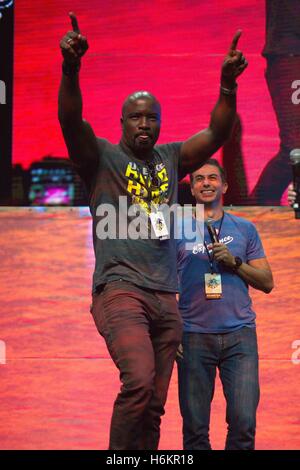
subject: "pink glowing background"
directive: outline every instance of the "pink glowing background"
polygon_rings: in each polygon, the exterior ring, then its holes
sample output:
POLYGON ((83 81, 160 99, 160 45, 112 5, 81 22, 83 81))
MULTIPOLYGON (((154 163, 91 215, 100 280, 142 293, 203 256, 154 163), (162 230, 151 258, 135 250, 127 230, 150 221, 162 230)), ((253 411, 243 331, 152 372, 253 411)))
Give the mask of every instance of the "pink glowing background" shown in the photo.
POLYGON ((214 0, 208 1, 190 0, 118 1, 90 0, 86 4, 78 0, 67 1, 47 0, 38 3, 18 0, 16 7, 15 42, 14 132, 13 163, 20 163, 26 168, 33 162, 48 154, 59 157, 67 155, 57 119, 57 93, 60 79, 61 59, 59 44, 61 38, 70 27, 68 11, 73 11, 77 14, 82 33, 88 36, 90 48, 83 62, 81 81, 84 100, 84 115, 94 127, 96 134, 115 142, 119 141, 120 131, 119 119, 122 102, 128 94, 138 89, 146 89, 155 94, 162 103, 163 121, 160 143, 183 140, 208 124, 209 114, 217 98, 221 63, 236 30, 241 28, 243 32, 239 45, 249 61, 249 67, 239 81, 238 106, 243 125, 243 151, 249 190, 253 188, 264 166, 275 155, 279 144, 277 123, 264 77, 265 61, 261 54, 265 38, 265 2, 261 0, 214 0))

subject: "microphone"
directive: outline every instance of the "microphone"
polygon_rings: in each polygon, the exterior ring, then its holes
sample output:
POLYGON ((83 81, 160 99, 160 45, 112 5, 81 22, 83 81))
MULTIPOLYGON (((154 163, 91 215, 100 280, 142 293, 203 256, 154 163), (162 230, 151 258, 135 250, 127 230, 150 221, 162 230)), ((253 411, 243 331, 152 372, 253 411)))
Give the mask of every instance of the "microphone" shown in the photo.
MULTIPOLYGON (((212 224, 213 223, 213 219, 209 218, 207 218, 205 222, 207 227, 208 232, 212 243, 219 243, 219 239, 215 228, 212 224)), ((300 153, 299 154, 300 156, 300 153)))
POLYGON ((290 159, 292 166, 293 182, 294 190, 296 193, 296 198, 292 206, 294 210, 295 214, 295 219, 300 219, 300 149, 293 149, 290 153, 290 159))

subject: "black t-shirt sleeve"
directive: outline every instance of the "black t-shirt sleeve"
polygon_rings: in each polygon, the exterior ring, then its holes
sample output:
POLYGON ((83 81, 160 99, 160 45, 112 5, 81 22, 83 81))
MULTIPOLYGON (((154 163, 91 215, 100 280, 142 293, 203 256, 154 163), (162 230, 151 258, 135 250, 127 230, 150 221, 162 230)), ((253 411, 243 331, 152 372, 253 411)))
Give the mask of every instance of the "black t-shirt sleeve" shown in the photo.
POLYGON ((181 163, 181 149, 183 142, 172 142, 174 143, 169 143, 161 146, 162 148, 164 147, 168 156, 171 155, 175 162, 175 165, 178 171, 178 181, 179 181, 185 177, 187 173, 185 169, 182 168, 181 163))

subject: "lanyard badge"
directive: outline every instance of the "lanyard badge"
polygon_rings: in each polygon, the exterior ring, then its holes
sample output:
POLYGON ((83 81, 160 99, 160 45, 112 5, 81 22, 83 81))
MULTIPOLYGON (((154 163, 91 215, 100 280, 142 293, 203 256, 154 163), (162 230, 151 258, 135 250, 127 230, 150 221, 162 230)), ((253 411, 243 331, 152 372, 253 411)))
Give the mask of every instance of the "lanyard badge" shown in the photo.
MULTIPOLYGON (((213 265, 213 256, 209 251, 208 246, 204 240, 204 245, 206 250, 210 266, 210 273, 204 273, 205 291, 205 295, 207 300, 218 299, 222 299, 222 281, 221 274, 214 272, 213 265)), ((215 229, 212 225, 210 221, 206 223, 207 227, 212 243, 219 242, 219 238, 222 224, 224 217, 224 212, 223 214, 218 232, 215 229)))
POLYGON ((215 273, 206 273, 204 274, 205 280, 205 292, 206 298, 207 300, 216 299, 220 299, 222 296, 222 287, 221 274, 215 273))
POLYGON ((149 213, 149 216, 153 230, 154 230, 155 236, 161 240, 164 240, 169 238, 169 234, 167 224, 166 224, 164 216, 162 212, 162 211, 157 210, 159 211, 149 213))

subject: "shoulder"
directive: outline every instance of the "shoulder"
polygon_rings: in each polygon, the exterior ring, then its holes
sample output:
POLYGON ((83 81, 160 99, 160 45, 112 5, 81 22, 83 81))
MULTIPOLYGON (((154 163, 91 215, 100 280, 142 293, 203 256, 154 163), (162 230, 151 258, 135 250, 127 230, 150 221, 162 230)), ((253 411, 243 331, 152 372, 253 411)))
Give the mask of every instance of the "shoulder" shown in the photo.
POLYGON ((235 225, 236 227, 240 227, 241 229, 252 230, 256 230, 254 223, 247 219, 227 212, 225 212, 225 220, 227 223, 231 223, 235 225))
POLYGON ((182 142, 170 142, 172 143, 160 144, 155 146, 154 149, 156 151, 160 154, 162 154, 170 157, 174 157, 179 156, 182 144, 182 142))
POLYGON ((113 144, 106 139, 96 136, 98 137, 96 137, 98 148, 101 151, 103 151, 107 149, 112 149, 117 146, 113 144))
POLYGON ((260 236, 256 227, 254 223, 251 221, 242 217, 227 213, 226 214, 226 219, 228 222, 235 230, 241 234, 248 243, 255 243, 260 240, 260 236))
POLYGON ((117 162, 121 159, 119 157, 125 156, 124 152, 120 148, 119 144, 114 144, 109 141, 108 140, 103 138, 97 137, 97 143, 99 152, 99 165, 98 169, 100 169, 103 165, 108 164, 112 164, 113 162, 117 162))

